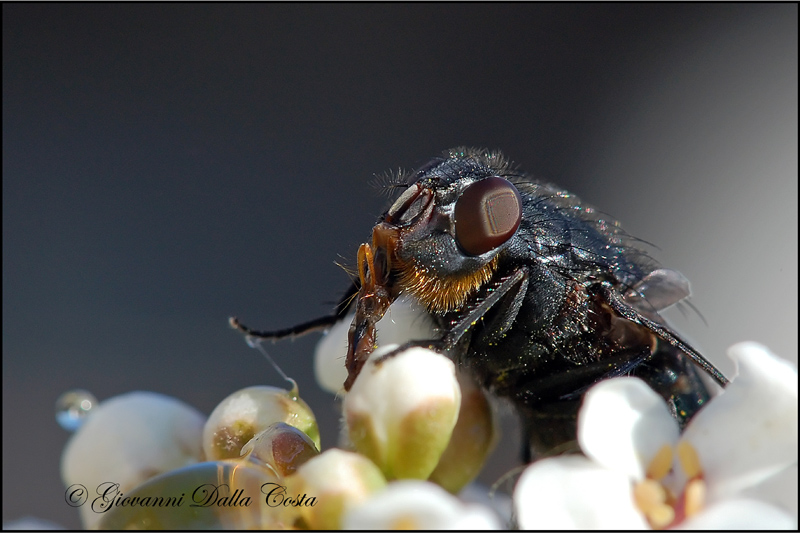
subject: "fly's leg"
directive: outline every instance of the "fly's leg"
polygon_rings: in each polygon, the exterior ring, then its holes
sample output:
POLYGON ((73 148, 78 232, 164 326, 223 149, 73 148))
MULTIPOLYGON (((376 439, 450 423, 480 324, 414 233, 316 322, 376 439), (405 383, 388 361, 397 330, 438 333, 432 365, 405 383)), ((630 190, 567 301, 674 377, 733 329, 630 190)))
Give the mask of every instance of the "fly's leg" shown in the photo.
MULTIPOLYGON (((501 279, 496 287, 492 287, 485 298, 481 299, 477 305, 469 309, 450 327, 448 332, 441 339, 409 341, 378 358, 375 362, 376 365, 412 347, 424 347, 439 352, 447 351, 455 347, 467 332, 471 330, 482 317, 508 294, 524 292, 527 288, 528 272, 526 268, 519 268, 510 275, 501 279)), ((518 306, 512 308, 512 312, 518 311, 518 306)), ((512 316, 509 321, 514 321, 512 316)))
POLYGON ((648 318, 617 295, 612 285, 606 281, 598 285, 600 293, 604 299, 619 315, 628 320, 645 327, 655 334, 659 338, 685 354, 717 382, 720 386, 725 387, 728 383, 727 378, 709 361, 676 334, 663 325, 648 318))
POLYGON ((321 317, 284 329, 269 331, 257 331, 250 328, 239 322, 238 318, 234 317, 229 317, 229 324, 232 328, 237 330, 249 337, 274 341, 286 338, 295 338, 309 333, 318 331, 321 332, 327 330, 344 317, 347 313, 354 296, 357 294, 358 286, 352 285, 340 300, 336 307, 336 311, 330 315, 321 317))
POLYGON ((329 316, 321 317, 301 324, 280 330, 270 331, 255 331, 240 323, 236 317, 229 317, 229 323, 232 328, 241 332, 249 337, 272 340, 273 341, 289 337, 293 338, 316 331, 323 331, 329 328, 342 318, 337 315, 331 315, 329 316))

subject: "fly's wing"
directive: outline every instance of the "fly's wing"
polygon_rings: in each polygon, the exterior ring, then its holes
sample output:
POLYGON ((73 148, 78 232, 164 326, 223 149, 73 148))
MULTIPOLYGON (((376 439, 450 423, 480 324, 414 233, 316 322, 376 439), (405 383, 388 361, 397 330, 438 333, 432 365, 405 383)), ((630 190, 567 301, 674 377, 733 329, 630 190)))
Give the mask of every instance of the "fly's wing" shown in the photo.
POLYGON ((675 270, 660 268, 649 273, 632 288, 625 292, 622 298, 624 302, 643 312, 650 314, 656 314, 685 299, 691 295, 689 281, 681 273, 675 270))
MULTIPOLYGON (((696 365, 705 361, 697 361, 696 353, 687 353, 678 345, 661 336, 657 348, 652 357, 636 367, 633 374, 643 379, 666 400, 669 407, 682 429, 692 417, 710 398, 711 394, 696 365)), ((635 286, 622 295, 621 301, 657 322, 664 322, 658 313, 682 301, 691 295, 689 282, 680 272, 668 269, 656 269, 647 275, 635 286)), ((721 373, 708 363, 708 367, 701 365, 709 376, 721 384, 721 373)))

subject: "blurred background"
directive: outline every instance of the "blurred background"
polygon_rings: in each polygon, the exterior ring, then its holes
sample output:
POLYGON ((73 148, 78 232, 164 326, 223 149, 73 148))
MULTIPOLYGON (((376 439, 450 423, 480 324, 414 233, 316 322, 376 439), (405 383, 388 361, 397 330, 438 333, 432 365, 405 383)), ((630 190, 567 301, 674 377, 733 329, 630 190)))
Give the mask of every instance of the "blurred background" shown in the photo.
MULTIPOLYGON (((675 315, 673 323, 727 374, 734 370, 724 350, 738 340, 758 340, 789 360, 797 362, 797 24, 797 5, 437 4, 319 5, 3 4, 3 522, 29 514, 78 528, 78 512, 66 505, 59 475, 60 453, 69 436, 54 420, 54 402, 62 392, 81 386, 102 400, 137 388, 174 395, 208 414, 227 394, 254 384, 284 385, 265 360, 226 325, 231 314, 257 329, 283 327, 328 313, 350 279, 333 261, 354 265, 357 245, 369 237, 374 220, 388 206, 369 181, 389 169, 417 167, 447 148, 465 144, 502 150, 531 174, 556 183, 622 221, 627 231, 659 246, 652 255, 692 280, 695 305, 705 317, 675 315)), ((324 447, 335 444, 338 420, 332 396, 319 390, 311 373, 314 336, 270 346, 270 353, 295 380, 320 421, 324 447)), ((519 446, 512 419, 494 460, 481 479, 490 483, 515 465, 519 446)))

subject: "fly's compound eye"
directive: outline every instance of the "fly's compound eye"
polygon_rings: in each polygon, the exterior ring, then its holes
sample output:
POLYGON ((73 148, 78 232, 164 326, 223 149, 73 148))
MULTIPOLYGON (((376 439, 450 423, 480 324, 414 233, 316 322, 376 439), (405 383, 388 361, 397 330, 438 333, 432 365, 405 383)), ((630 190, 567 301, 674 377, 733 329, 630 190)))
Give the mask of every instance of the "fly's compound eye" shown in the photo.
POLYGON ((456 202, 455 209, 455 238, 462 249, 470 255, 480 255, 501 245, 513 236, 520 224, 521 218, 521 198, 515 186, 503 178, 497 177, 489 177, 476 182, 467 187, 456 202))

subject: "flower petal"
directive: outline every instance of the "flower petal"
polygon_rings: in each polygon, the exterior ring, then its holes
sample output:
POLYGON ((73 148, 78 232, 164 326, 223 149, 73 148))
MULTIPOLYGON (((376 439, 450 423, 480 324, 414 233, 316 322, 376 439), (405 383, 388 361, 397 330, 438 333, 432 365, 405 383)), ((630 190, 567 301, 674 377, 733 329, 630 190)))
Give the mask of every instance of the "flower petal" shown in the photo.
POLYGON ((578 418, 578 441, 585 454, 607 468, 618 471, 636 479, 642 479, 649 463, 658 451, 666 444, 672 445, 677 441, 679 430, 676 422, 671 416, 663 399, 642 381, 637 378, 622 377, 603 381, 591 388, 586 394, 578 418))
POLYGON ((464 488, 457 496, 463 503, 472 503, 487 507, 495 513, 503 524, 507 524, 511 523, 513 512, 513 501, 510 495, 503 492, 492 490, 478 483, 472 483, 464 488))
POLYGON ((681 523, 677 529, 697 530, 702 529, 725 530, 781 530, 786 529, 797 530, 797 522, 786 512, 768 504, 754 500, 740 499, 729 499, 713 505, 705 509, 699 514, 681 523))
POLYGON ((738 492, 758 483, 780 471, 798 460, 798 394, 797 371, 794 366, 770 353, 767 349, 757 343, 741 343, 729 348, 729 354, 737 363, 739 372, 723 392, 698 413, 686 429, 682 438, 691 443, 697 450, 709 489, 709 501, 714 501, 738 492))
POLYGON ((786 510, 797 522, 798 516, 798 466, 796 462, 782 471, 770 477, 762 482, 743 491, 740 496, 755 499, 775 505, 780 508, 786 510))
POLYGON ((403 344, 411 340, 423 340, 437 338, 435 325, 431 317, 417 301, 407 296, 400 296, 389 308, 384 316, 376 325, 377 341, 380 346, 391 344, 403 344))
POLYGON ((631 529, 649 529, 648 523, 635 506, 632 496, 631 480, 625 473, 606 469, 581 456, 564 456, 537 461, 530 466, 522 474, 514 492, 514 504, 520 529, 608 529, 612 530, 631 529))
POLYGON ((435 469, 428 479, 454 494, 459 492, 463 487, 478 475, 487 457, 494 447, 499 437, 499 428, 490 402, 484 390, 476 383, 472 377, 462 372, 456 372, 461 391, 461 402, 458 418, 448 445, 435 469))

